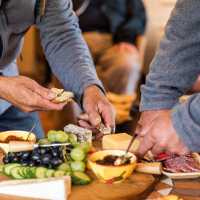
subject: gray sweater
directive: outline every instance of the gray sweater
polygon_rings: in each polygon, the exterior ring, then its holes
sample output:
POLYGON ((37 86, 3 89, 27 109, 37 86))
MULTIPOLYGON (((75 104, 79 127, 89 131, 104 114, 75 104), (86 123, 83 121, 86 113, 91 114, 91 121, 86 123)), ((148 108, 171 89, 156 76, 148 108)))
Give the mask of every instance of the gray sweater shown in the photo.
MULTIPOLYGON (((45 15, 40 19, 39 14, 35 16, 35 11, 36 0, 9 0, 4 8, 0 9, 0 36, 3 42, 3 51, 0 60, 0 74, 13 76, 18 74, 16 68, 12 64, 16 58, 20 51, 24 35, 30 26, 35 24, 39 29, 43 48, 47 59, 53 72, 63 84, 66 90, 70 90, 75 93, 77 100, 80 100, 84 90, 88 86, 92 84, 97 85, 103 89, 103 86, 97 77, 94 65, 87 46, 84 40, 83 40, 81 32, 79 28, 77 18, 72 9, 72 4, 70 0, 47 0, 45 15)), ((0 100, 0 114, 5 110, 6 106, 0 100)), ((0 0, 0 5, 4 2, 0 0)))
POLYGON ((179 97, 187 92, 192 86, 200 73, 200 0, 178 0, 175 8, 167 25, 164 38, 161 42, 160 47, 151 65, 149 73, 146 80, 146 84, 141 87, 142 95, 140 107, 141 111, 149 110, 172 109, 172 118, 174 127, 185 143, 192 151, 200 151, 200 94, 195 94, 185 103, 181 105, 178 102, 179 97))

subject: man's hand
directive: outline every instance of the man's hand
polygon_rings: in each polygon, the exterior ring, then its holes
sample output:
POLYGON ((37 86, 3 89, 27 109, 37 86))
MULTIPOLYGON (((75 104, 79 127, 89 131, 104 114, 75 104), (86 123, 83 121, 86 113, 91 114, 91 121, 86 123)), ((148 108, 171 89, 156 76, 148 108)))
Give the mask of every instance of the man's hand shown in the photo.
POLYGON ((173 153, 180 155, 185 154, 189 152, 188 148, 185 146, 181 139, 176 132, 176 131, 173 126, 170 113, 172 111, 168 110, 163 110, 159 111, 146 111, 142 113, 136 129, 136 133, 138 134, 138 138, 141 142, 138 152, 139 155, 143 156, 149 150, 151 150, 154 155, 156 155, 162 152, 166 152, 173 153))
POLYGON ((87 128, 93 129, 98 128, 101 122, 104 123, 105 126, 108 127, 114 128, 115 126, 115 114, 114 110, 112 106, 107 99, 103 93, 98 87, 93 85, 94 86, 90 86, 85 90, 83 98, 83 108, 85 112, 85 114, 81 115, 79 118, 79 124, 84 127, 87 128))
POLYGON ((23 111, 26 112, 30 112, 40 110, 61 110, 64 106, 64 104, 56 104, 49 101, 56 97, 55 96, 50 90, 39 85, 38 83, 31 79, 27 77, 22 76, 10 77, 2 77, 4 76, 0 77, 0 97, 5 100, 6 100, 23 111))

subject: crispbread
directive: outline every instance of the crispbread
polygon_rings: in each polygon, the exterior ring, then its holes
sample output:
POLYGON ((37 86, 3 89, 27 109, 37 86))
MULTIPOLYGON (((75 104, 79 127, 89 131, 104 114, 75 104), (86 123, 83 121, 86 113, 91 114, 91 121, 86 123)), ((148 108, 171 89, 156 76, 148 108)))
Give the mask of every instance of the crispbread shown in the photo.
POLYGON ((74 95, 73 93, 68 91, 64 91, 64 89, 52 88, 51 87, 51 91, 56 94, 56 96, 52 101, 52 102, 57 103, 62 103, 66 102, 67 103, 71 101, 73 100, 71 99, 75 96, 74 95))

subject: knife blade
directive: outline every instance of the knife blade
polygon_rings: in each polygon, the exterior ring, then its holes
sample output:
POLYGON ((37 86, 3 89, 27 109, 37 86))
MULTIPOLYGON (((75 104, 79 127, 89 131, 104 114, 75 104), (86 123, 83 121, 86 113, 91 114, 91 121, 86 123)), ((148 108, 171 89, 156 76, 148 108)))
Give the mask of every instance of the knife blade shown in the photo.
POLYGON ((48 144, 40 144, 36 143, 38 144, 34 144, 34 148, 41 147, 52 147, 65 146, 72 145, 69 143, 62 143, 48 144))
POLYGON ((36 144, 32 142, 22 141, 11 141, 8 143, 0 143, 0 147, 6 152, 12 152, 29 151, 39 147, 43 147, 45 148, 50 147, 67 146, 71 144, 69 143, 64 143, 48 144, 40 144, 36 143, 36 144))

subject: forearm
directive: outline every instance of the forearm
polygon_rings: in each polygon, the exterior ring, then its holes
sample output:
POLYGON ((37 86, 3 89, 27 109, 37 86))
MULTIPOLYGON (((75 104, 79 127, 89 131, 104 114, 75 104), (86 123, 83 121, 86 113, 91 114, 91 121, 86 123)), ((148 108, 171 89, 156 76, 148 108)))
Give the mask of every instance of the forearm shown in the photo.
POLYGON ((90 85, 96 85, 103 89, 103 87, 97 77, 94 65, 87 46, 85 42, 82 37, 82 35, 78 26, 77 19, 72 11, 71 4, 69 0, 63 0, 59 1, 55 0, 56 1, 48 1, 47 4, 46 13, 42 21, 38 25, 40 29, 42 42, 45 53, 49 63, 54 73, 62 83, 66 90, 72 90, 75 94, 77 99, 80 101, 82 95, 84 90, 90 85))
POLYGON ((1 99, 5 99, 5 92, 7 89, 6 88, 6 84, 7 86, 6 81, 7 77, 3 76, 0 75, 0 97, 1 99))
POLYGON ((3 85, 4 81, 4 77, 0 75, 0 98, 3 99, 4 83, 3 85))
POLYGON ((192 86, 200 72, 199 52, 200 50, 200 37, 199 35, 200 29, 199 25, 200 19, 197 17, 199 12, 200 6, 200 1, 194 0, 193 2, 189 1, 179 0, 174 10, 166 28, 165 36, 161 43, 160 47, 151 65, 149 73, 146 80, 146 84, 141 88, 142 93, 141 106, 141 111, 148 110, 170 109, 178 102, 178 98, 183 94, 189 90, 192 86))
POLYGON ((200 106, 199 108, 200 102, 200 94, 196 94, 191 97, 190 98, 186 103, 175 106, 173 110, 172 111, 172 119, 174 127, 179 135, 187 146, 188 146, 191 151, 198 152, 200 151, 200 142, 199 144, 200 138, 200 122, 199 118, 200 114, 200 106))

